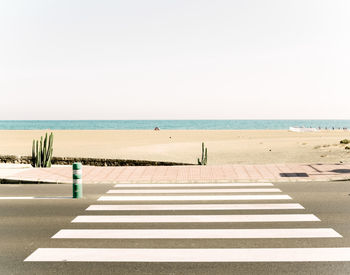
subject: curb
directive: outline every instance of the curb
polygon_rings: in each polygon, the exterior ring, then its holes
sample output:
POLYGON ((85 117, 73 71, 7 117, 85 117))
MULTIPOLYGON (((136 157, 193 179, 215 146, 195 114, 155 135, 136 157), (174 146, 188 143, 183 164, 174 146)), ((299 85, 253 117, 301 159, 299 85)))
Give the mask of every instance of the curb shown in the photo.
MULTIPOLYGON (((325 178, 306 179, 302 180, 299 178, 277 179, 265 179, 263 180, 259 179, 253 180, 255 179, 246 180, 248 179, 222 179, 200 180, 164 180, 134 180, 126 181, 128 180, 114 181, 107 180, 103 181, 99 181, 93 180, 89 181, 84 181, 84 184, 123 184, 127 183, 131 184, 142 183, 195 183, 204 183, 208 182, 215 183, 228 183, 232 182, 249 183, 257 182, 259 183, 264 182, 279 183, 290 183, 305 182, 303 183, 312 182, 320 182, 320 183, 329 181, 331 182, 346 181, 350 181, 350 178, 331 178, 323 179, 325 178)), ((19 179, 12 179, 0 178, 0 184, 72 184, 72 182, 57 181, 40 179, 33 180, 19 179)))
POLYGON ((12 179, 0 178, 0 184, 68 184, 68 182, 53 181, 43 180, 37 179, 39 180, 34 180, 16 179, 12 179))

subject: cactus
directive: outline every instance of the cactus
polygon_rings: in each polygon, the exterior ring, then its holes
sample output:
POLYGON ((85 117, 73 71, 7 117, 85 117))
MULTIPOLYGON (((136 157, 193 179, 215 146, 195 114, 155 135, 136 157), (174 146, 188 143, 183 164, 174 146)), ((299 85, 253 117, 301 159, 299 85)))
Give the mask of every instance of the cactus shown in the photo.
POLYGON ((51 167, 53 151, 53 133, 51 133, 49 137, 47 133, 46 132, 45 138, 41 137, 40 139, 40 143, 39 145, 39 140, 33 140, 32 149, 32 166, 35 167, 51 167))
POLYGON ((39 167, 40 167, 39 152, 39 142, 40 141, 36 140, 36 165, 34 166, 39 167))
POLYGON ((43 158, 43 137, 41 136, 40 140, 39 155, 39 159, 40 167, 44 167, 42 166, 43 158))
POLYGON ((43 146, 42 158, 44 162, 46 162, 47 154, 47 147, 46 149, 47 145, 47 132, 45 135, 43 146))
POLYGON ((204 142, 202 142, 202 154, 201 158, 202 159, 198 158, 198 165, 207 165, 207 149, 204 145, 204 142))
POLYGON ((36 157, 34 156, 36 156, 35 145, 35 141, 33 138, 32 151, 32 166, 35 167, 35 161, 36 157))
POLYGON ((45 167, 51 167, 51 163, 53 154, 53 133, 51 133, 49 137, 49 140, 47 150, 46 158, 45 162, 46 160, 46 164, 47 166, 45 167))

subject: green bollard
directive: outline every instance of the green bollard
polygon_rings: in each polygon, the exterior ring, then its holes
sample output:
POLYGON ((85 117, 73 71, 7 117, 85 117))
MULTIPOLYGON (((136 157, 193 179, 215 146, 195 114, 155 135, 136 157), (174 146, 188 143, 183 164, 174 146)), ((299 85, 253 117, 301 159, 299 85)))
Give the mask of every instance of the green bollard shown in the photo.
POLYGON ((82 186, 82 164, 80 163, 73 163, 73 198, 82 198, 83 193, 82 186))

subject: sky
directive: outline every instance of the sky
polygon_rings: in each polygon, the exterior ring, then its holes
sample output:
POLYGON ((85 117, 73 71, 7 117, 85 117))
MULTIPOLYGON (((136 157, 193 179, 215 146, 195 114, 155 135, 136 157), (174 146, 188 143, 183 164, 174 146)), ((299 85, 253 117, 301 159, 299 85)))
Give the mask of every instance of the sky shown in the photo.
POLYGON ((350 1, 346 0, 214 0, 130 0, 126 1, 110 0, 31 0, 0 0, 0 120, 25 119, 350 119, 350 1))

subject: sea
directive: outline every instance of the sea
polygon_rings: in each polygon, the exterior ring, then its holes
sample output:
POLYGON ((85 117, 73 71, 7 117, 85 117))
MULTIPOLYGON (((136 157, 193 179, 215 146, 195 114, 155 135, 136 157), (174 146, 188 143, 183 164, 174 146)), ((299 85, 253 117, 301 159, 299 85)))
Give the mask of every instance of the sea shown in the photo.
POLYGON ((153 130, 156 126, 160 129, 177 130, 256 130, 261 129, 280 130, 289 129, 289 127, 308 127, 326 129, 350 129, 350 120, 0 120, 0 130, 39 130, 43 129, 62 130, 144 130, 153 130))

